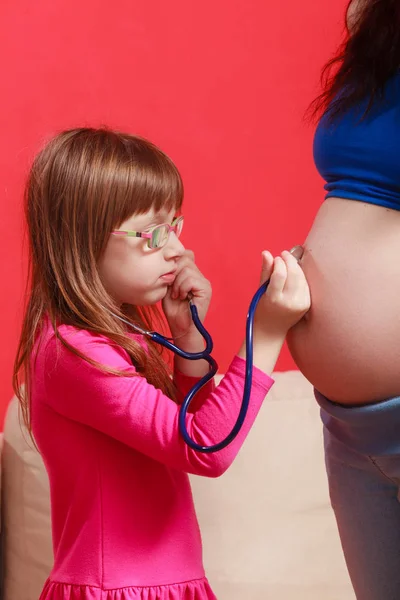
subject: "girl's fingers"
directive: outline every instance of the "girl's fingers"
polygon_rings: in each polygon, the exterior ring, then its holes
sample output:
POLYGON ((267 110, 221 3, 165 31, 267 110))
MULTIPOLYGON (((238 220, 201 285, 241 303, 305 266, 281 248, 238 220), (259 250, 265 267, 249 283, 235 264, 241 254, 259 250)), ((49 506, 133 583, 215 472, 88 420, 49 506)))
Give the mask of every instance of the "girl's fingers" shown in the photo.
POLYGON ((177 289, 176 293, 176 297, 181 300, 185 300, 190 292, 195 292, 199 287, 199 283, 197 279, 191 275, 186 276, 180 283, 177 289))
POLYGON ((270 277, 272 272, 274 263, 274 259, 272 255, 269 251, 265 251, 263 252, 262 253, 262 267, 261 271, 260 284, 262 284, 266 282, 270 277))
POLYGON ((287 279, 284 288, 284 292, 289 294, 293 294, 298 291, 302 284, 304 279, 304 275, 301 268, 298 263, 296 259, 290 252, 284 251, 282 254, 282 258, 286 265, 287 271, 287 279))
POLYGON ((193 269, 192 267, 186 267, 177 275, 171 287, 171 297, 174 299, 180 298, 181 299, 185 299, 189 292, 199 292, 203 290, 206 291, 210 285, 208 281, 204 277, 197 268, 193 269))
POLYGON ((267 290, 267 294, 272 297, 282 294, 283 292, 287 277, 287 268, 284 260, 280 257, 275 257, 274 261, 273 270, 270 278, 270 282, 267 290))

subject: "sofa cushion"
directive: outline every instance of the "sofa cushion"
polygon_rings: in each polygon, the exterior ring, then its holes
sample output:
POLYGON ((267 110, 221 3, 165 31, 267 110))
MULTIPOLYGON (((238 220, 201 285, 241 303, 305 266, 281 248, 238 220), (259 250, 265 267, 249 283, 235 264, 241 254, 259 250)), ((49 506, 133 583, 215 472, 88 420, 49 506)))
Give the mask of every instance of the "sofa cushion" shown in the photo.
POLYGON ((48 575, 53 560, 50 527, 50 508, 48 479, 41 459, 24 427, 22 435, 19 420, 18 402, 14 397, 8 409, 4 429, 4 442, 2 458, 3 492, 3 508, 2 512, 3 528, 4 574, 4 600, 37 600, 44 582, 48 575))

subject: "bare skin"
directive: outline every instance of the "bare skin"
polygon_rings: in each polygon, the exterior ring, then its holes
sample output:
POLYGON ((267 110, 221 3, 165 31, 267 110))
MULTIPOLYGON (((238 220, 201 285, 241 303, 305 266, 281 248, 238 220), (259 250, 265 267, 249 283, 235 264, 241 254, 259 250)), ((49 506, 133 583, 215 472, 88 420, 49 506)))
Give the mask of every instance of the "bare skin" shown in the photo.
POLYGON ((304 246, 305 250, 301 263, 310 286, 312 300, 311 309, 304 319, 290 330, 288 338, 289 347, 299 368, 317 389, 331 400, 346 405, 365 404, 400 395, 400 212, 357 201, 332 198, 322 204, 304 246))

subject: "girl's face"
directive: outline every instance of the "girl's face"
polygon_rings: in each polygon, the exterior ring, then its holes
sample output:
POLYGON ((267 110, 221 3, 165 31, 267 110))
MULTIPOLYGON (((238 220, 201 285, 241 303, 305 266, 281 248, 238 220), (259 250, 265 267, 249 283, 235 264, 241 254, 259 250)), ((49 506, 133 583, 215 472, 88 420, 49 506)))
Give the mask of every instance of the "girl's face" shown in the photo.
MULTIPOLYGON (((178 260, 186 250, 174 232, 170 232, 168 240, 165 245, 159 248, 152 249, 148 247, 148 240, 144 238, 111 235, 104 253, 99 262, 99 272, 104 286, 108 292, 120 305, 124 303, 142 306, 154 304, 163 299, 167 292, 168 287, 173 283, 178 260)), ((171 224, 175 216, 174 212, 167 213, 162 211, 155 213, 151 210, 144 214, 133 216, 120 225, 119 230, 126 231, 146 232, 155 226, 166 223, 171 224)))

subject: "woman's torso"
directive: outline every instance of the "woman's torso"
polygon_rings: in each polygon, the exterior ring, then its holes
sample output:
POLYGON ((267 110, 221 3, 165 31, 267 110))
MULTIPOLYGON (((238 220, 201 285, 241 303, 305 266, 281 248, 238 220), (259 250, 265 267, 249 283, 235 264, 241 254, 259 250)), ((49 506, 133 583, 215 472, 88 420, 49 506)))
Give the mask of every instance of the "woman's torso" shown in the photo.
POLYGON ((289 347, 298 366, 315 387, 330 400, 345 404, 369 403, 400 395, 400 108, 400 75, 388 83, 384 103, 377 107, 366 120, 360 122, 361 112, 352 111, 334 126, 323 118, 316 132, 314 147, 317 166, 327 182, 327 198, 320 208, 305 243, 305 252, 301 263, 310 285, 312 298, 312 307, 306 318, 290 331, 288 339, 289 347))
POLYGON ((305 242, 305 252, 301 263, 311 288, 312 306, 306 318, 290 331, 288 338, 289 348, 299 368, 317 389, 331 400, 345 404, 367 403, 395 396, 400 393, 400 212, 367 203, 342 199, 330 198, 323 203, 305 242))

